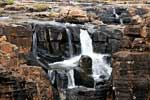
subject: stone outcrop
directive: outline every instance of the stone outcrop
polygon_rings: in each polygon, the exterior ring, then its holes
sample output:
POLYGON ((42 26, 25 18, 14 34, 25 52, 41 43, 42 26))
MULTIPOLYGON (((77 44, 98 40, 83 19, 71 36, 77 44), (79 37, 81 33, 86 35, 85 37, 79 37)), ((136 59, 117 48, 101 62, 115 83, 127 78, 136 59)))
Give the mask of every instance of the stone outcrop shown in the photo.
POLYGON ((74 89, 68 89, 66 94, 67 96, 66 100, 106 100, 107 94, 108 89, 109 91, 109 85, 111 84, 104 84, 106 85, 101 85, 101 87, 100 88, 95 90, 95 89, 83 87, 79 87, 74 89))
POLYGON ((59 13, 61 13, 59 15, 59 19, 57 20, 65 22, 78 23, 84 23, 89 21, 89 19, 85 11, 81 10, 82 9, 78 7, 74 7, 69 6, 65 7, 62 7, 59 13))
POLYGON ((19 55, 18 56, 20 60, 20 63, 22 63, 26 62, 27 55, 28 55, 31 49, 32 41, 32 30, 30 26, 28 25, 11 24, 1 23, 0 28, 1 32, 0 34, 5 35, 7 38, 8 42, 15 44, 19 49, 18 48, 19 52, 18 50, 19 55))
POLYGON ((84 86, 92 88, 94 87, 94 80, 92 76, 91 77, 92 73, 92 59, 88 56, 82 55, 79 61, 79 67, 84 71, 77 71, 75 70, 74 74, 75 80, 75 84, 78 86, 84 86))
POLYGON ((26 7, 23 5, 6 5, 4 8, 4 10, 15 11, 22 11, 26 10, 26 7))
MULTIPOLYGON (((91 64, 92 62, 89 57, 82 56, 79 65, 85 72, 81 72, 75 71, 75 75, 76 85, 82 85, 87 87, 79 87, 75 89, 66 89, 67 99, 70 100, 105 100, 108 91, 114 92, 114 99, 122 100, 128 100, 132 99, 141 100, 147 100, 150 95, 149 88, 149 77, 150 45, 150 24, 149 7, 137 6, 131 7, 116 5, 107 5, 107 3, 102 4, 88 3, 76 4, 80 7, 76 7, 74 3, 61 2, 52 4, 42 3, 28 3, 9 5, 6 3, 0 4, 0 6, 5 6, 4 8, 0 8, 0 16, 9 16, 14 21, 19 19, 23 22, 38 19, 37 23, 24 23, 16 24, 0 23, 0 35, 5 35, 0 38, 0 87, 3 91, 0 91, 0 99, 12 98, 18 100, 32 99, 39 100, 55 100, 60 99, 61 95, 66 93, 63 90, 67 88, 68 80, 66 73, 66 71, 55 71, 52 73, 56 78, 53 84, 53 89, 47 75, 41 67, 31 65, 37 65, 37 64, 32 57, 31 51, 34 49, 32 45, 32 34, 36 32, 37 34, 37 41, 38 45, 37 50, 38 59, 45 64, 63 60, 70 58, 68 33, 70 36, 73 48, 72 55, 75 56, 81 54, 80 33, 80 29, 87 30, 92 40, 94 52, 99 53, 107 53, 112 54, 113 61, 112 62, 113 71, 112 76, 112 84, 105 82, 98 82, 96 85, 94 90, 89 88, 93 88, 94 84, 94 80, 91 76, 91 64), (61 23, 54 23, 49 20, 59 21, 61 23), (49 22, 43 25, 43 20, 49 21, 49 22), (76 24, 68 24, 68 22, 73 23, 78 23, 76 24), (110 85, 113 87, 111 91, 110 85), (28 20, 24 19, 25 16, 28 20), (42 20, 42 23, 39 21, 42 20)), ((105 59, 110 63, 111 56, 105 59)))
POLYGON ((114 57, 113 68, 113 86, 115 91, 116 99, 126 99, 128 98, 130 100, 130 99, 143 100, 147 100, 148 98, 149 93, 149 89, 148 89, 150 84, 149 83, 150 80, 149 79, 150 76, 149 71, 150 69, 149 64, 150 58, 149 60, 150 53, 148 52, 133 52, 125 51, 122 51, 115 53, 113 59, 114 57))
POLYGON ((0 81, 0 86, 1 90, 0 95, 0 99, 6 100, 7 99, 24 100, 28 99, 43 100, 52 100, 53 98, 52 88, 47 76, 45 72, 40 67, 36 66, 35 67, 26 65, 20 65, 20 62, 18 58, 18 53, 19 51, 17 46, 12 44, 8 42, 6 42, 6 37, 4 36, 3 35, 0 39, 0 81))
MULTIPOLYGON (((112 77, 113 75, 113 88, 115 92, 116 99, 125 99, 132 100, 130 99, 141 100, 145 100, 149 99, 149 84, 149 76, 150 78, 149 69, 150 69, 149 64, 150 59, 149 58, 150 54, 149 41, 149 31, 148 26, 149 28, 149 23, 147 17, 145 20, 143 17, 142 21, 139 21, 139 17, 136 17, 134 21, 134 22, 129 25, 126 26, 124 30, 123 38, 121 42, 122 45, 119 51, 113 54, 113 60, 112 64, 113 70, 112 77)), ((140 14, 143 14, 142 10, 140 14)))
MULTIPOLYGON (((66 31, 66 29, 69 29, 71 37, 71 40, 73 48, 73 55, 78 55, 81 53, 80 38, 80 29, 83 29, 82 26, 70 24, 63 25, 65 24, 51 22, 51 23, 45 25, 41 23, 42 24, 38 23, 36 26, 36 30, 38 37, 38 50, 40 54, 41 55, 45 55, 45 52, 47 52, 47 56, 49 53, 49 57, 52 57, 53 59, 48 61, 56 60, 54 59, 56 56, 56 58, 60 57, 57 60, 58 61, 64 58, 66 59, 66 58, 70 57, 69 53, 68 34, 66 31), (64 27, 66 26, 66 28, 64 27)), ((86 25, 84 29, 86 29, 89 33, 90 34, 93 41, 94 52, 99 53, 112 53, 118 50, 121 46, 122 34, 121 29, 112 27, 104 26, 102 24, 100 28, 97 28, 97 26, 94 26, 86 25)))

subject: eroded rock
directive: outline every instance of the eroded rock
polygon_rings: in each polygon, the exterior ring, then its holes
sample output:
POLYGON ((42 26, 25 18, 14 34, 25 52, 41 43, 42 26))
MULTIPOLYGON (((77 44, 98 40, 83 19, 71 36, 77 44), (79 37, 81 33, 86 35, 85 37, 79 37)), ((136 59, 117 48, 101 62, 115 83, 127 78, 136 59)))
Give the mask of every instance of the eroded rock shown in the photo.
POLYGON ((14 45, 6 41, 5 42, 4 36, 0 38, 2 40, 0 43, 0 82, 1 83, 0 86, 2 90, 0 93, 0 99, 17 99, 21 100, 30 99, 46 99, 51 100, 53 99, 53 95, 51 85, 46 74, 41 67, 36 66, 36 67, 25 65, 20 65, 20 62, 18 58, 18 48, 14 45))
POLYGON ((82 9, 78 7, 74 7, 69 6, 61 8, 60 12, 58 13, 60 13, 59 18, 60 16, 59 20, 62 21, 69 22, 78 23, 82 23, 90 21, 89 20, 89 19, 85 11, 81 10, 82 9))

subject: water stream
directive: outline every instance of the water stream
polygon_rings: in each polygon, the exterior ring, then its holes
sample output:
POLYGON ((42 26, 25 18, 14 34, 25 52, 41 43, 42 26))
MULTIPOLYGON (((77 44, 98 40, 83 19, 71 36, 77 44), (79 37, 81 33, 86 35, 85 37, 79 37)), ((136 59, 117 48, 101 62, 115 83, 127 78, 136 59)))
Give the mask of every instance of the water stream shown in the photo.
MULTIPOLYGON (((83 55, 87 55, 91 57, 93 62, 92 67, 93 74, 92 75, 95 81, 97 82, 101 81, 106 80, 110 77, 112 69, 111 69, 110 65, 106 63, 106 61, 102 58, 107 55, 98 54, 94 53, 93 50, 92 40, 89 35, 87 31, 81 29, 80 31, 80 35, 81 51, 81 55, 74 57, 70 58, 70 59, 59 62, 57 62, 49 64, 49 65, 54 68, 57 67, 63 68, 70 71, 67 73, 68 77, 68 88, 73 88, 75 87, 74 72, 72 69, 76 69, 78 65, 78 62, 82 54, 83 55)), ((70 46, 72 46, 72 42, 70 42, 70 46)))
POLYGON ((120 17, 116 12, 116 11, 115 7, 111 8, 113 9, 113 14, 114 14, 116 19, 119 19, 120 24, 123 25, 123 19, 121 18, 120 17))
POLYGON ((113 9, 113 14, 114 14, 116 19, 119 19, 119 16, 116 12, 116 10, 114 6, 113 9))
MULTIPOLYGON (((67 74, 68 78, 68 88, 75 87, 74 73, 74 70, 70 70, 67 74)), ((73 55, 73 49, 72 43, 71 39, 72 41, 71 37, 71 33, 69 29, 67 28, 66 27, 66 31, 68 38, 69 47, 69 51, 70 59, 73 55)))
POLYGON ((110 64, 109 64, 103 59, 105 55, 106 56, 108 55, 94 53, 93 49, 92 40, 90 36, 87 31, 88 30, 84 30, 80 29, 80 36, 81 50, 81 54, 78 56, 73 57, 73 49, 71 33, 69 29, 65 27, 66 28, 66 32, 68 37, 68 43, 69 49, 70 59, 58 62, 50 63, 48 65, 44 65, 39 59, 40 59, 37 55, 37 33, 35 26, 34 27, 33 31, 34 29, 33 38, 32 51, 33 55, 38 63, 42 66, 49 70, 48 73, 50 77, 53 76, 51 80, 52 81, 54 82, 55 78, 55 76, 51 74, 53 74, 53 70, 55 70, 60 71, 65 70, 68 77, 68 88, 73 88, 75 87, 74 70, 74 69, 79 71, 83 70, 79 68, 78 63, 81 56, 82 55, 86 55, 90 57, 91 57, 92 61, 92 75, 90 75, 94 78, 95 82, 103 81, 104 80, 108 80, 111 74, 112 68, 111 70, 110 64))
POLYGON ((98 54, 94 53, 93 50, 92 40, 89 35, 87 31, 85 30, 81 30, 80 37, 81 47, 82 55, 87 55, 91 57, 93 62, 92 65, 92 70, 93 74, 92 75, 95 81, 101 81, 105 79, 107 80, 110 76, 112 69, 111 69, 109 64, 107 64, 105 60, 104 61, 103 57, 108 55, 98 54), (102 78, 100 77, 105 76, 102 78))

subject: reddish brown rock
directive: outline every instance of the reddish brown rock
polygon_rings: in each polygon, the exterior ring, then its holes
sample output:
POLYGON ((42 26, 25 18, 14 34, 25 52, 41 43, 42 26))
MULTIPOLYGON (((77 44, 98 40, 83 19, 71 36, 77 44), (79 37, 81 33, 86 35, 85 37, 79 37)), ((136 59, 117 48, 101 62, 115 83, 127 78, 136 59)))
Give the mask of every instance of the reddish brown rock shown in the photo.
POLYGON ((41 67, 36 66, 20 65, 19 62, 20 62, 18 58, 18 48, 14 45, 10 43, 5 41, 4 36, 0 39, 0 40, 4 40, 0 42, 0 89, 1 87, 0 96, 0 100, 14 99, 17 100, 27 100, 25 99, 32 100, 53 100, 52 89, 50 82, 46 74, 41 67))
POLYGON ((143 20, 139 15, 136 15, 132 17, 132 24, 142 24, 143 20))
POLYGON ((150 46, 150 38, 147 38, 145 39, 146 45, 150 46))
POLYGON ((0 42, 6 41, 7 40, 6 36, 1 36, 0 38, 0 42))
POLYGON ((124 34, 130 36, 139 36, 140 38, 141 29, 142 29, 141 25, 130 25, 126 26, 126 28, 124 30, 124 34))
POLYGON ((82 9, 78 7, 74 7, 69 6, 65 7, 62 7, 60 13, 59 17, 61 18, 59 20, 63 21, 74 22, 80 22, 78 23, 88 22, 89 20, 89 19, 85 11, 81 10, 82 9))
POLYGON ((150 61, 150 52, 136 52, 124 51, 120 51, 118 52, 113 55, 114 59, 118 61, 119 59, 119 61, 121 60, 130 61, 134 61, 132 60, 137 61, 150 61))
POLYGON ((149 55, 150 57, 150 52, 133 52, 125 51, 121 51, 114 54, 114 56, 113 65, 112 63, 113 71, 112 73, 113 77, 113 88, 115 92, 116 99, 120 100, 121 99, 127 100, 125 99, 131 100, 134 98, 138 99, 139 100, 147 100, 149 94, 148 94, 150 90, 148 88, 150 84, 149 85, 150 78, 149 80, 150 74, 149 75, 150 65, 149 67, 150 63, 149 55))
MULTIPOLYGON (((19 48, 18 50, 20 59, 23 59, 23 63, 27 60, 25 59, 27 54, 30 52, 32 43, 32 30, 30 26, 28 25, 22 25, 14 24, 0 23, 0 29, 2 33, 1 34, 6 36, 6 37, 8 41, 9 42, 14 44, 19 48)), ((3 46, 3 49, 8 49, 7 48, 7 46, 4 48, 3 46)), ((3 50, 5 51, 7 50, 3 50)))
POLYGON ((140 35, 142 35, 140 36, 145 38, 148 37, 150 38, 150 28, 145 26, 144 26, 141 31, 140 35))
POLYGON ((121 48, 131 48, 132 42, 129 37, 126 36, 125 35, 121 41, 121 45, 122 43, 121 48))

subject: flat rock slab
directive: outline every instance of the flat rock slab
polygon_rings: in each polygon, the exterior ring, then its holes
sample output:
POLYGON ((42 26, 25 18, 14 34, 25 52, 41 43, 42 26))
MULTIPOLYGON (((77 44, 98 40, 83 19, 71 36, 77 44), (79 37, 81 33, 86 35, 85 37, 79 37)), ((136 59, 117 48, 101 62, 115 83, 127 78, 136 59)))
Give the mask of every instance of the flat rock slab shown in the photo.
POLYGON ((66 96, 67 94, 66 100, 106 100, 107 92, 107 88, 103 89, 97 89, 82 87, 76 87, 78 88, 68 89, 67 92, 66 96))

